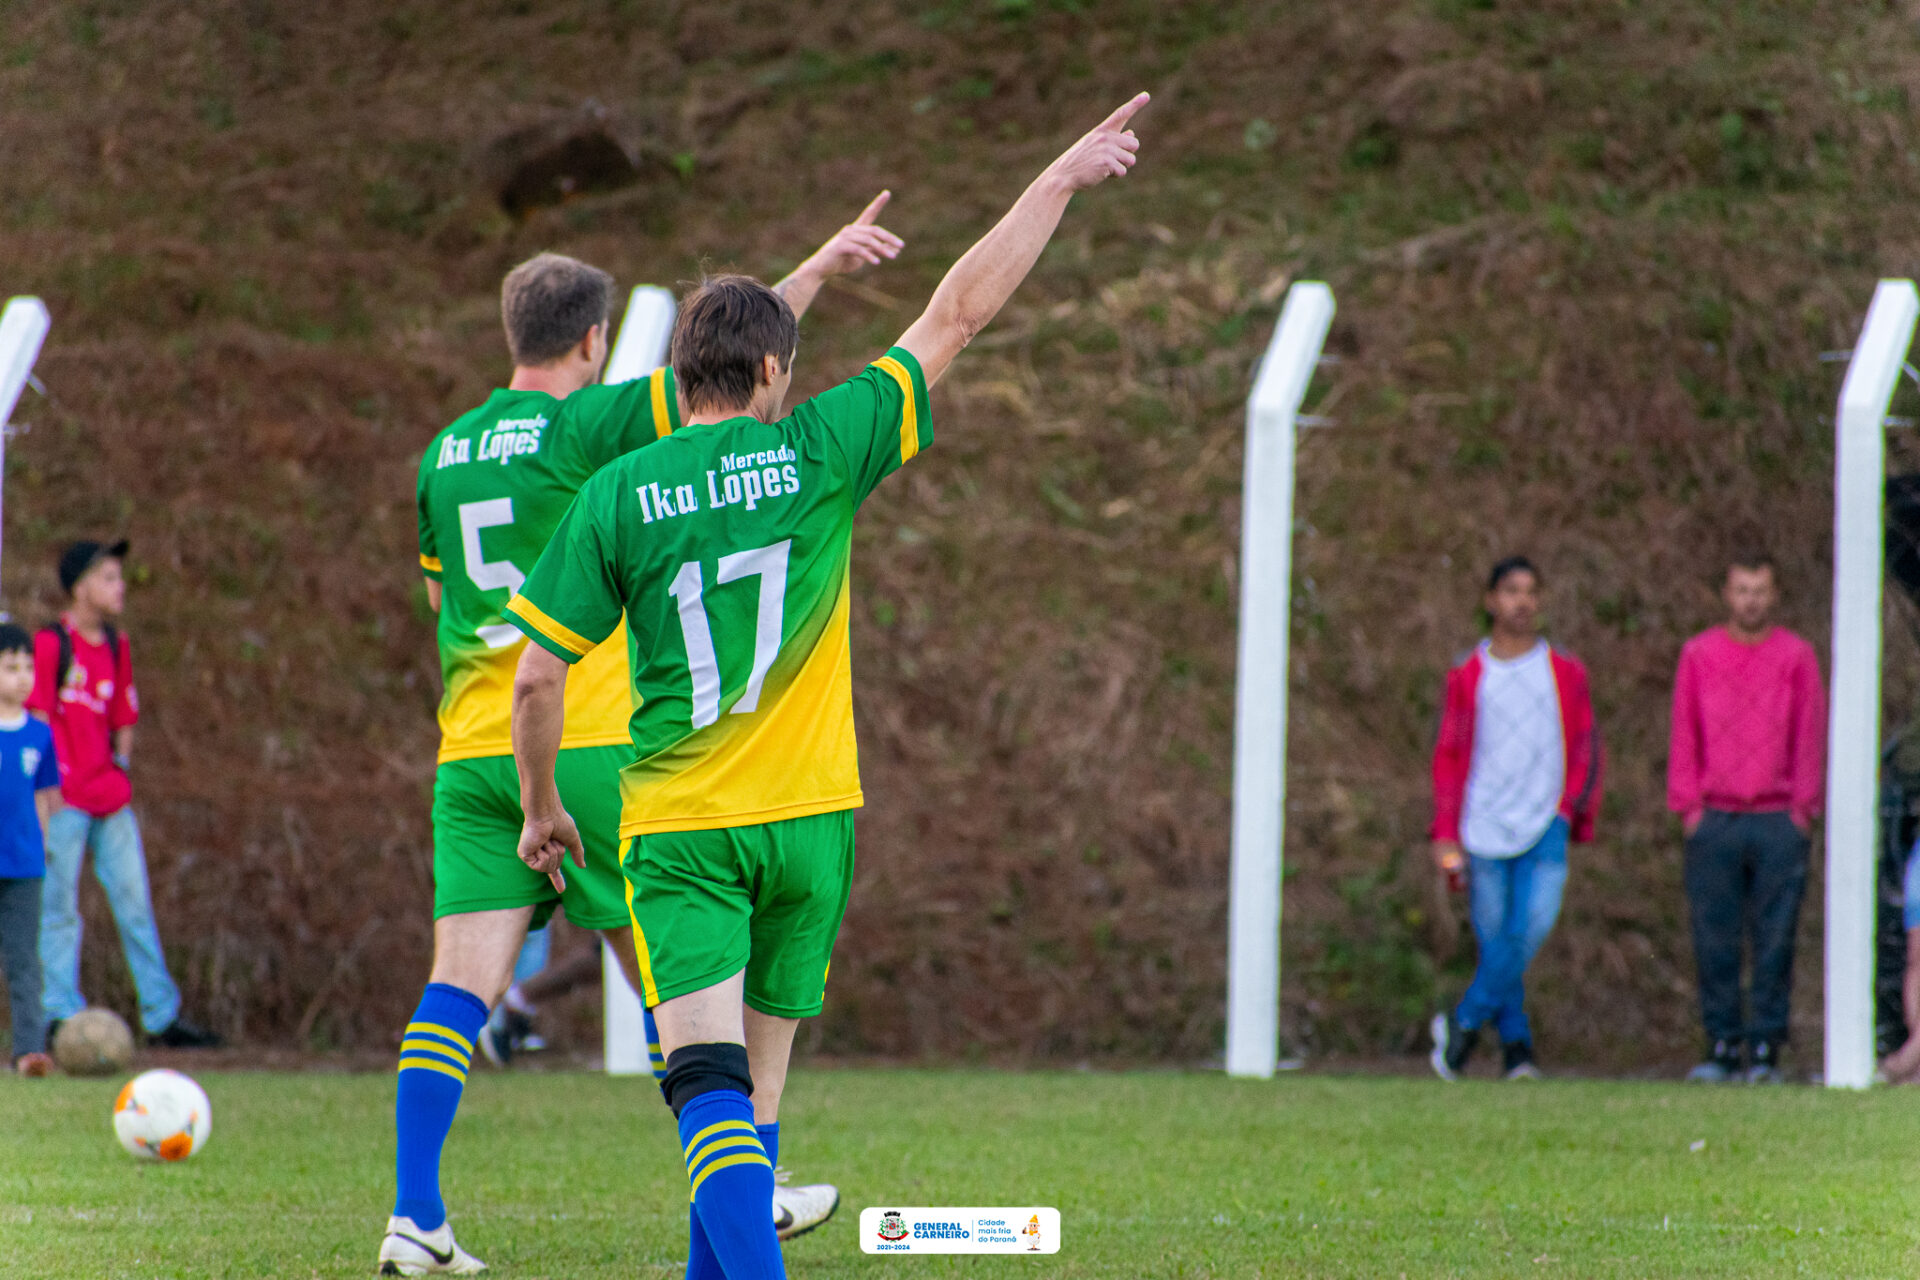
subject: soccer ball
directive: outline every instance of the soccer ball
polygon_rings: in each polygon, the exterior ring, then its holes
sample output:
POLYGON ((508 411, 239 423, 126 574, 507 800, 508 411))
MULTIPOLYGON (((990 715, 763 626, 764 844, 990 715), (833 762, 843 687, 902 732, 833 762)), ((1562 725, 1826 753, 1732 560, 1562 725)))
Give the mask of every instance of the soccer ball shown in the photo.
POLYGON ((123 1019, 109 1009, 94 1007, 85 1009, 62 1021, 53 1041, 52 1054, 59 1066, 69 1074, 85 1076, 113 1074, 125 1070, 132 1061, 134 1045, 131 1031, 123 1019))
POLYGON ((113 1120, 116 1134, 126 1151, 139 1158, 181 1162, 205 1146, 210 1133, 211 1107, 205 1091, 187 1075, 168 1069, 147 1071, 125 1084, 115 1101, 113 1120))

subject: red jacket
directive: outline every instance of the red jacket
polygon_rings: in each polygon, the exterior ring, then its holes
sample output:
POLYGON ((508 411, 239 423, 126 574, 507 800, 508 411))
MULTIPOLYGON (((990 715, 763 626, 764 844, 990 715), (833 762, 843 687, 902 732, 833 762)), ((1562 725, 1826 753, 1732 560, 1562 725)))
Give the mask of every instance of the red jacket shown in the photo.
MULTIPOLYGON (((1569 823, 1571 838, 1576 843, 1591 842, 1601 799, 1604 754, 1593 712, 1587 671, 1578 660, 1550 646, 1550 662, 1558 695, 1565 752, 1565 783, 1558 814, 1569 823)), ((1479 647, 1448 672, 1440 727, 1432 763, 1434 815, 1429 834, 1432 839, 1457 841, 1468 777, 1473 755, 1478 690, 1482 667, 1479 647)))

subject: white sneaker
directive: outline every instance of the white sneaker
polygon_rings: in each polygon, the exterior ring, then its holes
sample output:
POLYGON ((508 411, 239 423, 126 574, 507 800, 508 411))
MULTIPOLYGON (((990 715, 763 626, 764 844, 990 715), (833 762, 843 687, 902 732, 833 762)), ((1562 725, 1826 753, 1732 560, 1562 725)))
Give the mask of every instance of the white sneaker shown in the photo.
POLYGON ((379 1256, 380 1266, 378 1274, 384 1276, 416 1276, 437 1274, 474 1275, 487 1270, 486 1264, 461 1249, 454 1239, 450 1224, 445 1222, 433 1232, 421 1231, 409 1217, 393 1216, 389 1220, 379 1256))
POLYGON ((794 1186, 785 1185, 785 1180, 789 1175, 785 1169, 776 1172, 777 1181, 772 1200, 773 1219, 779 1241, 788 1241, 815 1229, 829 1219, 837 1209, 840 1198, 837 1188, 830 1184, 794 1186))

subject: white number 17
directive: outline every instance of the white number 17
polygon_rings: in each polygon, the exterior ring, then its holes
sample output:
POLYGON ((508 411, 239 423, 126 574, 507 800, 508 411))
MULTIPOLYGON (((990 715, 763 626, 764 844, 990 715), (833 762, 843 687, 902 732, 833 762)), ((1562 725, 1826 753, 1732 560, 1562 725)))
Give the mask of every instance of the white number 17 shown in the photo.
MULTIPOLYGON (((791 544, 790 538, 771 545, 723 556, 717 563, 716 585, 756 576, 761 578, 756 623, 753 664, 744 691, 731 709, 731 715, 755 712, 765 679, 777 655, 782 637, 786 574, 791 544)), ((699 561, 688 561, 679 568, 668 590, 676 600, 687 652, 692 686, 692 725, 699 729, 718 720, 721 691, 717 657, 703 600, 703 576, 699 561)))

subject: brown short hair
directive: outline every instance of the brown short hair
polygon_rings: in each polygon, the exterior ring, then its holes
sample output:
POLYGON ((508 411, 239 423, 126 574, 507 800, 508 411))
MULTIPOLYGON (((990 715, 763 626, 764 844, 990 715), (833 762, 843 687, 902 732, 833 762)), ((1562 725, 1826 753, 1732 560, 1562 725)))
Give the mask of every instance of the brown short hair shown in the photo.
POLYGON ((670 345, 669 359, 677 384, 693 412, 746 406, 752 399, 763 358, 771 353, 780 359, 782 371, 788 368, 797 349, 797 319, 784 297, 758 280, 744 275, 721 275, 703 279, 681 303, 670 345))
POLYGON ((541 366, 560 358, 581 342, 592 329, 608 321, 614 282, 609 274, 570 257, 552 253, 542 253, 514 268, 504 279, 501 292, 502 317, 513 362, 517 366, 541 366))

